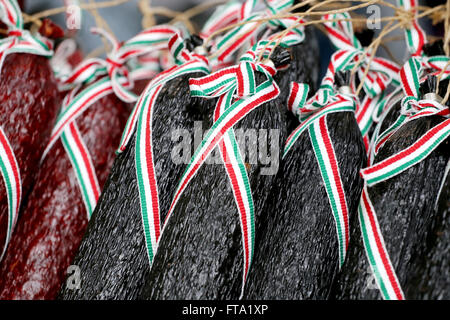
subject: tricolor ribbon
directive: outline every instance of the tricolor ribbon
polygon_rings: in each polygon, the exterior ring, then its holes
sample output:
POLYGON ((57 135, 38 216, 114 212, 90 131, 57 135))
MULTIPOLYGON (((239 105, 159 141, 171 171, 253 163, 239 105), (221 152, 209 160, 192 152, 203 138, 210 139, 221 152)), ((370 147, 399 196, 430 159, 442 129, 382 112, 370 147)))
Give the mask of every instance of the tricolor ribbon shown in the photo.
MULTIPOLYGON (((101 192, 98 180, 90 153, 82 138, 82 136, 75 121, 71 121, 64 129, 61 135, 61 141, 63 146, 70 161, 75 174, 85 207, 88 221, 90 219, 101 192)), ((62 110, 65 110, 79 91, 73 89, 65 97, 62 104, 62 110)))
MULTIPOLYGON (((206 28, 201 35, 206 36, 212 34, 211 30, 217 31, 219 29, 228 25, 227 20, 243 23, 242 24, 230 30, 213 41, 212 51, 221 53, 217 57, 218 62, 228 61, 237 50, 241 48, 250 41, 250 45, 256 44, 258 33, 263 30, 268 26, 274 29, 280 28, 285 29, 292 26, 292 29, 284 38, 281 45, 288 46, 302 42, 304 38, 304 30, 302 25, 303 19, 295 17, 277 19, 273 19, 266 22, 259 22, 256 20, 268 18, 288 9, 293 5, 294 1, 290 0, 270 0, 264 1, 265 5, 265 10, 253 12, 258 2, 254 0, 248 0, 241 4, 238 4, 234 1, 229 2, 221 12, 219 7, 215 13, 206 24, 206 28)), ((262 39, 272 40, 267 33, 262 39)))
MULTIPOLYGON (((379 109, 378 104, 385 99, 385 90, 391 83, 395 85, 399 84, 398 73, 400 69, 394 62, 376 56, 372 58, 370 54, 365 54, 364 49, 354 33, 351 21, 343 21, 352 17, 347 13, 341 13, 337 14, 330 14, 324 15, 323 20, 325 20, 324 26, 328 33, 330 39, 336 48, 356 53, 354 60, 357 65, 358 78, 363 80, 366 69, 369 69, 363 83, 363 87, 366 94, 356 110, 356 118, 361 131, 367 150, 369 147, 369 131, 374 123, 374 113, 379 109)), ((355 85, 353 80, 352 86, 354 89, 355 85)))
POLYGON ((61 85, 73 87, 65 97, 62 108, 52 132, 50 141, 45 150, 42 158, 44 159, 56 141, 60 138, 73 167, 89 220, 98 200, 100 193, 98 181, 89 151, 83 141, 75 120, 80 115, 98 100, 110 94, 115 94, 118 98, 127 103, 135 101, 138 97, 130 91, 135 78, 126 63, 132 59, 138 59, 160 49, 167 47, 168 40, 177 31, 169 26, 158 26, 143 31, 131 39, 122 44, 102 30, 93 28, 93 32, 102 35, 111 42, 112 50, 108 55, 106 59, 94 58, 83 61, 69 74, 61 75, 61 85))
POLYGON ((8 206, 8 221, 6 237, 0 258, 1 261, 5 253, 13 231, 18 215, 22 193, 22 184, 19 167, 12 148, 1 126, 0 127, 0 168, 7 192, 8 206))
POLYGON ((279 94, 279 88, 273 80, 273 75, 277 72, 272 63, 267 60, 261 64, 256 62, 258 49, 262 47, 262 44, 257 44, 240 59, 239 65, 223 69, 201 78, 193 79, 189 81, 192 96, 208 98, 219 98, 215 110, 213 124, 196 150, 179 183, 164 224, 170 219, 178 201, 185 190, 214 148, 218 146, 232 187, 233 193, 240 217, 240 222, 242 230, 244 258, 243 283, 245 283, 250 267, 254 250, 254 238, 255 232, 253 199, 247 174, 234 133, 233 126, 250 112, 263 104, 276 98, 279 94), (257 86, 255 79, 255 71, 264 74, 267 80, 257 86))
MULTIPOLYGON (((393 124, 381 133, 374 135, 372 143, 372 158, 378 153, 378 151, 395 131, 406 122, 421 116, 435 114, 437 108, 429 105, 434 102, 419 102, 420 92, 419 90, 421 82, 425 79, 421 75, 425 72, 431 75, 436 75, 440 73, 450 58, 443 56, 435 56, 431 57, 419 56, 412 56, 405 64, 399 72, 402 83, 403 94, 405 95, 402 105, 402 111, 400 115, 393 124), (410 115, 414 110, 414 116, 410 115)), ((445 70, 442 79, 448 79, 450 74, 450 70, 445 70)), ((447 111, 444 110, 437 113, 443 115, 447 111)))
MULTIPOLYGON (((5 58, 8 54, 15 53, 25 53, 39 55, 49 57, 53 55, 52 46, 52 42, 42 37, 38 34, 32 34, 23 28, 23 22, 22 13, 19 6, 15 0, 0 0, 0 20, 5 23, 8 29, 8 36, 0 41, 0 72, 5 58)), ((13 231, 18 215, 22 193, 22 184, 19 167, 14 152, 2 127, 0 125, 0 168, 7 192, 8 204, 8 222, 5 242, 0 257, 0 262, 5 253, 13 231)))
MULTIPOLYGON (((422 54, 422 50, 423 46, 426 42, 426 34, 420 26, 417 20, 414 18, 411 22, 410 26, 405 28, 405 33, 407 46, 408 50, 411 54, 415 56, 419 56, 422 54)), ((417 0, 398 0, 397 2, 398 6, 403 7, 406 11, 411 11, 413 15, 416 15, 417 0)))
MULTIPOLYGON (((288 104, 288 108, 297 115, 301 123, 291 134, 286 141, 284 156, 289 152, 301 134, 308 129, 311 141, 330 203, 336 226, 339 251, 339 265, 342 266, 347 252, 349 237, 349 227, 348 208, 337 161, 326 124, 326 116, 331 113, 340 112, 354 112, 359 109, 358 117, 368 113, 361 111, 361 107, 357 107, 354 95, 335 93, 335 72, 351 70, 356 65, 360 66, 365 63, 360 56, 362 52, 361 47, 354 35, 350 23, 346 27, 334 25, 326 22, 328 31, 334 35, 335 42, 341 41, 343 49, 339 50, 333 54, 329 65, 320 87, 314 96, 307 100, 309 87, 305 84, 292 83, 288 104)), ((375 70, 389 77, 383 79, 394 79, 395 65, 389 65, 388 72, 382 68, 375 70)), ((371 89, 367 94, 374 99, 385 89, 379 85, 380 90, 374 93, 371 89)), ((370 108, 364 104, 363 108, 370 108)))
POLYGON ((69 105, 59 114, 48 145, 44 154, 44 156, 57 140, 66 126, 84 112, 87 108, 100 99, 111 93, 113 93, 123 101, 128 103, 136 101, 137 97, 129 90, 133 84, 126 62, 135 57, 146 54, 167 47, 167 40, 177 31, 172 27, 163 25, 144 30, 131 39, 121 44, 111 36, 102 30, 95 28, 92 31, 103 36, 111 42, 113 49, 108 55, 106 59, 95 58, 87 59, 78 65, 62 84, 77 86, 73 89, 81 91, 71 100, 69 105), (81 90, 79 89, 83 86, 88 86, 81 90))
POLYGON ((162 51, 157 51, 141 56, 140 56, 135 59, 130 61, 129 66, 130 64, 130 76, 133 81, 142 80, 148 80, 152 78, 162 71, 162 68, 160 64, 161 55, 162 51))
POLYGON ((241 10, 242 5, 240 1, 236 0, 231 0, 224 4, 217 7, 215 11, 205 23, 200 33, 200 35, 203 39, 207 38, 215 32, 227 26, 238 22, 239 17, 241 10))
POLYGON ((178 32, 174 32, 166 43, 166 47, 173 56, 176 65, 162 72, 151 80, 138 100, 128 120, 122 136, 119 148, 116 152, 122 153, 127 146, 136 127, 135 158, 136 172, 140 199, 141 213, 147 252, 150 266, 152 265, 161 233, 160 212, 157 179, 154 165, 153 152, 153 112, 161 90, 165 84, 171 80, 184 75, 192 73, 209 73, 209 66, 206 58, 198 54, 189 52, 185 47, 184 42, 178 32))
POLYGON ((56 79, 58 83, 58 88, 60 92, 64 91, 69 90, 73 88, 73 84, 64 83, 68 76, 69 77, 73 70, 73 67, 69 60, 72 55, 76 53, 77 49, 77 44, 75 40, 71 38, 68 38, 61 42, 57 47, 53 56, 50 61, 51 66, 56 79))
MULTIPOLYGON (((389 179, 401 173, 425 159, 444 141, 450 136, 450 119, 446 119, 429 130, 410 146, 385 159, 362 170, 361 175, 365 181, 364 187, 359 207, 359 219, 365 250, 379 289, 384 299, 396 299, 401 300, 405 298, 388 254, 374 208, 370 200, 367 188, 381 182, 389 179)), ((406 96, 402 99, 401 114, 395 123, 382 134, 378 138, 375 142, 375 152, 403 125, 408 122, 419 118, 435 115, 439 115, 449 118, 449 108, 434 100, 420 100, 419 88, 420 84, 419 77, 421 70, 420 57, 413 55, 400 71, 403 90, 406 96)))
POLYGON ((343 51, 339 51, 333 55, 327 73, 318 92, 311 98, 307 99, 309 88, 307 84, 292 83, 288 100, 288 109, 297 115, 301 123, 291 134, 286 141, 283 158, 290 151, 297 140, 308 129, 310 138, 322 178, 325 187, 336 226, 339 255, 339 266, 342 266, 347 252, 349 237, 349 216, 347 203, 339 168, 331 137, 328 130, 326 120, 328 114, 339 112, 355 112, 356 108, 356 102, 354 97, 345 93, 336 93, 334 87, 334 76, 335 72, 349 68, 349 52, 343 51))
POLYGON ((23 21, 22 14, 16 0, 0 0, 0 20, 8 26, 8 36, 5 38, 0 40, 0 71, 6 56, 11 53, 27 53, 49 57, 53 56, 53 43, 49 40, 37 34, 33 34, 23 28, 23 21))

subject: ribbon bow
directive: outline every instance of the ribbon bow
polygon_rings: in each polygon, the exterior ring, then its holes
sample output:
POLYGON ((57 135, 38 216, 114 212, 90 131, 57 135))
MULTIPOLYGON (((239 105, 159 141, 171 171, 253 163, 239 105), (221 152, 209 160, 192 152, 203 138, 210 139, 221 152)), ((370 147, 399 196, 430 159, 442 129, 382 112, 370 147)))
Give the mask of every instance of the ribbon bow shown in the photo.
POLYGON ((339 167, 327 126, 326 120, 327 114, 339 112, 356 112, 356 101, 349 88, 349 92, 336 92, 334 86, 335 72, 351 68, 348 57, 354 53, 342 50, 333 54, 329 67, 320 87, 314 96, 307 100, 309 85, 292 82, 288 102, 288 107, 299 119, 301 123, 291 134, 286 141, 283 158, 289 152, 302 133, 308 130, 315 154, 330 203, 331 208, 336 225, 339 254, 339 267, 343 265, 348 247, 349 235, 349 227, 348 208, 341 178, 339 167))
MULTIPOLYGON (((366 148, 369 151, 369 130, 377 119, 385 103, 385 90, 391 82, 395 87, 399 82, 398 73, 400 69, 397 65, 390 61, 379 57, 372 57, 371 54, 366 54, 364 49, 354 33, 352 23, 344 20, 352 18, 348 13, 340 13, 338 14, 328 14, 323 17, 325 21, 324 26, 328 32, 330 40, 338 49, 346 51, 352 62, 352 66, 357 68, 359 79, 364 79, 363 87, 366 94, 356 110, 356 119, 361 131, 366 148), (366 76, 364 76, 367 70, 366 76)), ((355 83, 353 79, 351 86, 354 91, 355 83)))
POLYGON ((29 53, 49 57, 53 55, 53 43, 49 40, 37 34, 32 34, 23 28, 23 17, 19 6, 16 0, 0 0, 0 20, 8 26, 8 36, 0 41, 0 71, 7 54, 14 53, 29 53))
POLYGON ((370 156, 371 162, 383 145, 396 130, 407 121, 413 120, 423 116, 437 115, 448 116, 448 108, 433 100, 420 100, 420 90, 421 76, 424 71, 429 71, 429 74, 439 74, 448 58, 443 59, 443 56, 429 57, 414 56, 414 54, 405 64, 400 71, 400 76, 404 95, 401 105, 401 114, 393 124, 382 133, 374 135, 374 139, 370 156), (437 70, 436 72, 430 71, 430 67, 437 70))
MULTIPOLYGON (((214 32, 232 23, 241 22, 246 22, 230 30, 223 35, 214 40, 212 44, 212 51, 219 53, 217 57, 218 62, 223 62, 232 59, 232 55, 248 41, 250 41, 250 46, 256 45, 258 32, 263 30, 267 25, 273 29, 280 27, 285 28, 292 27, 292 30, 287 33, 282 40, 282 45, 284 46, 296 44, 302 42, 304 38, 304 30, 301 24, 302 19, 296 17, 277 19, 272 19, 265 22, 255 21, 261 19, 268 18, 288 9, 293 5, 294 1, 290 0, 268 0, 264 1, 265 9, 259 11, 253 12, 258 4, 258 0, 248 0, 243 3, 239 3, 233 0, 221 7, 220 6, 207 22, 201 33, 202 37, 208 37, 214 32)), ((274 30, 268 29, 261 39, 269 39, 274 30)))
POLYGON ((368 67, 369 70, 363 84, 366 94, 373 98, 385 90, 388 84, 392 82, 398 83, 398 73, 400 68, 391 61, 378 57, 371 57, 371 54, 365 54, 364 49, 354 33, 351 21, 341 21, 351 18, 349 13, 339 13, 337 14, 326 14, 323 18, 325 21, 324 26, 328 33, 331 41, 338 49, 347 51, 353 53, 352 58, 353 62, 357 65, 359 78, 363 80, 365 72, 368 67), (342 20, 340 21, 331 21, 333 20, 342 20))
POLYGON ((91 31, 102 35, 111 42, 113 48, 106 59, 94 58, 86 60, 79 64, 67 78, 61 82, 64 85, 71 85, 76 93, 74 99, 71 99, 69 105, 63 108, 58 116, 56 123, 53 129, 50 141, 44 153, 44 157, 60 136, 66 126, 68 125, 86 110, 90 106, 100 99, 112 93, 116 94, 118 98, 127 103, 135 101, 138 97, 129 90, 133 84, 129 76, 128 70, 125 64, 128 60, 138 56, 146 54, 152 51, 167 47, 167 41, 176 31, 172 26, 157 26, 143 31, 123 44, 119 44, 115 39, 102 30, 95 28, 91 31), (83 86, 87 86, 82 90, 83 86))

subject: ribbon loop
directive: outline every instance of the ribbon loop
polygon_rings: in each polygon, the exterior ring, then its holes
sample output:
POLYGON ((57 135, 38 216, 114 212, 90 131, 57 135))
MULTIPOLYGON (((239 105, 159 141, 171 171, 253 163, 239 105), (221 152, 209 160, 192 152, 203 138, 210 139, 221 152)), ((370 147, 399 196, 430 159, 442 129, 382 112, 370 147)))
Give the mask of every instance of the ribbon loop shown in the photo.
POLYGON ((53 56, 53 43, 49 40, 37 34, 32 34, 27 30, 23 29, 23 21, 22 14, 16 0, 0 0, 0 20, 8 26, 8 37, 0 40, 0 71, 1 69, 6 55, 13 53, 27 53, 49 57, 53 56))
MULTIPOLYGON (((410 26, 405 28, 405 34, 407 42, 407 46, 410 53, 414 56, 419 56, 422 54, 422 50, 423 46, 426 42, 426 35, 425 33, 418 23, 417 19, 414 18, 410 24, 410 26)), ((417 9, 417 0, 397 0, 398 6, 402 7, 406 10, 411 12, 411 13, 415 18, 417 12, 416 7, 417 9)))
POLYGON ((351 19, 350 13, 346 13, 328 14, 324 15, 323 20, 327 21, 324 24, 330 39, 337 49, 347 51, 353 62, 348 65, 352 70, 356 66, 358 73, 360 79, 364 79, 363 87, 365 92, 371 97, 374 98, 383 92, 391 82, 397 83, 399 67, 391 61, 378 57, 374 57, 369 53, 366 54, 360 42, 354 34, 352 23, 349 21, 341 21, 351 19), (369 69, 366 76, 364 77, 367 68, 369 69))

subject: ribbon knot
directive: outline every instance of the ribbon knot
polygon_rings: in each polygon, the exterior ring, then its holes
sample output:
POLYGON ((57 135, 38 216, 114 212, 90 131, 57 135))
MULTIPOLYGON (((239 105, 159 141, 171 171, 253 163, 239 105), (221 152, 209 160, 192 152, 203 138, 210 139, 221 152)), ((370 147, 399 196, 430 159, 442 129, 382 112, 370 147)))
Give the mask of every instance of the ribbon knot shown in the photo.
POLYGON ((8 31, 8 37, 21 37, 23 36, 23 32, 21 30, 15 29, 17 30, 12 30, 8 31))
POLYGON ((354 34, 352 23, 346 20, 352 19, 349 13, 339 13, 337 14, 326 14, 323 18, 325 21, 324 26, 327 31, 332 42, 338 49, 346 51, 351 60, 348 62, 352 69, 357 68, 359 78, 364 80, 363 86, 364 90, 370 97, 374 98, 384 91, 390 82, 398 83, 398 77, 399 67, 395 64, 385 59, 377 57, 372 57, 371 53, 366 53, 360 42, 354 34), (369 69, 364 77, 367 68, 369 69))
POLYGON ((236 69, 236 97, 240 99, 253 95, 256 91, 255 71, 259 71, 265 74, 269 80, 274 76, 277 71, 272 61, 268 59, 264 59, 263 61, 258 63, 247 61, 241 61, 238 65, 236 69))
POLYGON ((37 34, 32 34, 27 30, 23 30, 23 21, 22 14, 16 0, 0 0, 0 20, 8 27, 8 37, 0 40, 0 70, 1 70, 5 57, 11 53, 27 53, 49 57, 53 55, 52 46, 53 48, 53 43, 49 40, 37 34))
POLYGON ((106 58, 106 62, 108 63, 108 68, 112 70, 116 68, 120 68, 119 69, 123 67, 123 64, 114 60, 110 58, 106 58))
POLYGON ((273 77, 277 71, 271 59, 265 58, 261 61, 257 61, 258 53, 265 48, 267 41, 261 41, 256 44, 240 58, 238 65, 222 69, 204 77, 195 79, 190 79, 189 83, 191 91, 191 95, 206 98, 214 98, 219 97, 228 92, 232 92, 234 98, 240 99, 252 96, 257 92, 257 87, 255 77, 255 70, 264 74, 268 81, 274 84, 273 77))

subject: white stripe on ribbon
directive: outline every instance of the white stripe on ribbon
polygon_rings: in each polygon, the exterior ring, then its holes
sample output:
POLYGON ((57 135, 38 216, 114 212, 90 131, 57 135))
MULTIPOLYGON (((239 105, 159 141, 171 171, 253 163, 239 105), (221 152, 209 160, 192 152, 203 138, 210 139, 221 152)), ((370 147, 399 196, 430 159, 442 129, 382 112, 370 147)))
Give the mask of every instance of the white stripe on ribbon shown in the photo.
POLYGON ((326 115, 309 125, 309 132, 312 145, 328 197, 335 222, 338 240, 339 256, 339 265, 341 268, 344 262, 348 246, 349 236, 349 222, 348 209, 344 189, 336 156, 326 122, 326 115))
POLYGON ((73 121, 63 132, 61 136, 61 140, 74 170, 86 210, 88 221, 90 218, 96 205, 101 192, 93 163, 88 149, 83 140, 75 121, 73 121))
POLYGON ((1 261, 5 253, 13 231, 18 215, 22 193, 22 185, 19 167, 12 148, 2 127, 0 125, 0 169, 5 185, 7 193, 8 205, 8 222, 5 242, 0 257, 0 261, 1 261))
POLYGON ((388 254, 385 245, 384 241, 373 206, 369 199, 366 185, 365 184, 362 194, 358 210, 359 214, 359 219, 365 250, 371 267, 377 283, 384 299, 391 300, 404 300, 404 295, 402 291, 388 254))

